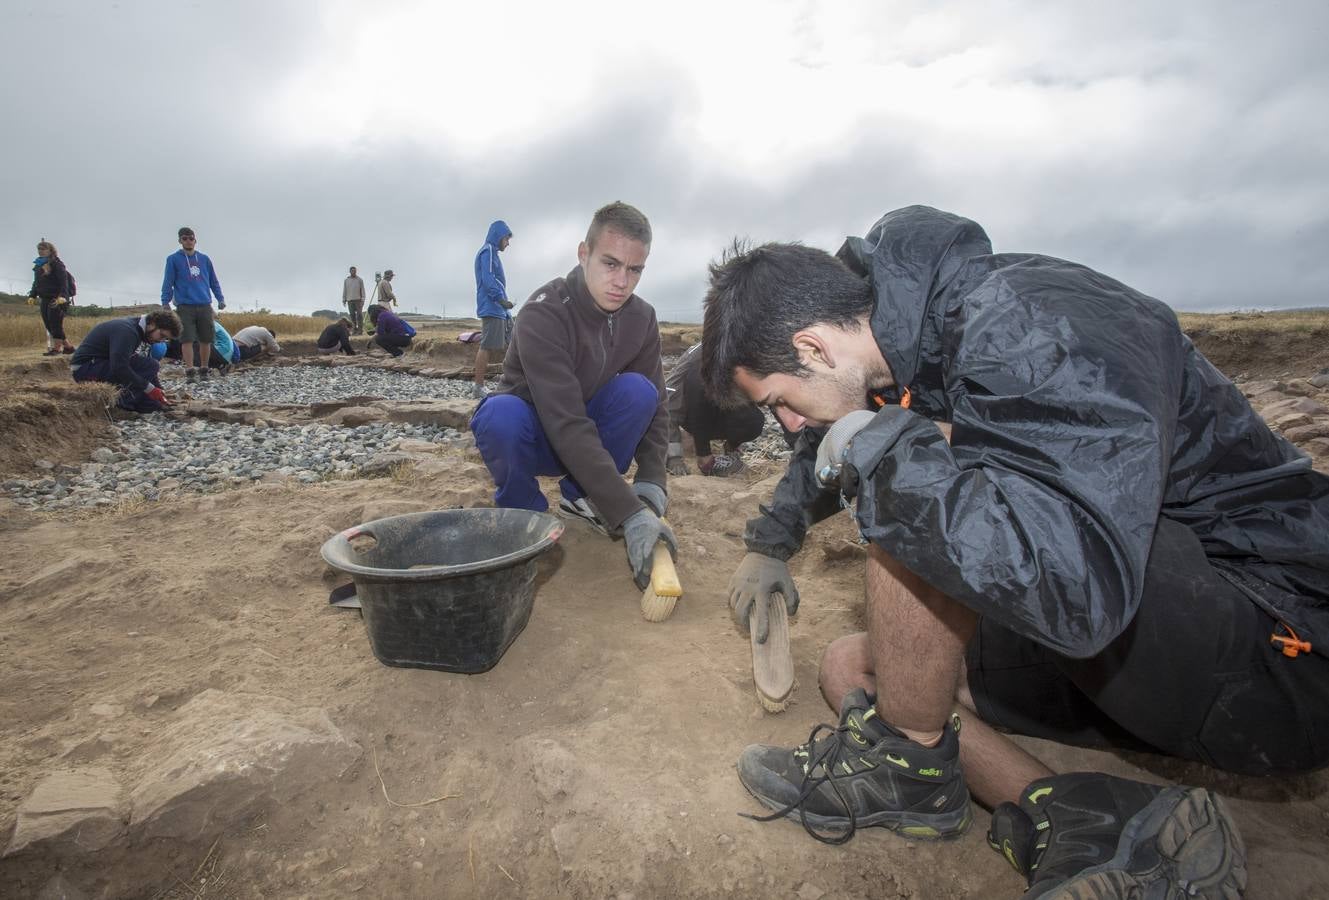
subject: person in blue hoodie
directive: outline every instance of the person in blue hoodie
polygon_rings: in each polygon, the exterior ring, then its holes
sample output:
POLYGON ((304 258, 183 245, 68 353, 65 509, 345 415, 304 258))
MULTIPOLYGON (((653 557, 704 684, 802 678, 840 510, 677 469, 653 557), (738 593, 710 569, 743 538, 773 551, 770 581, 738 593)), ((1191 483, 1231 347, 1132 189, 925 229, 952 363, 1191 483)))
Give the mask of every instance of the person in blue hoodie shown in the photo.
POLYGON ((484 384, 491 351, 505 352, 511 335, 512 321, 509 310, 515 306, 508 298, 503 267, 499 255, 510 243, 512 232, 503 220, 496 220, 489 227, 485 244, 478 252, 474 261, 477 314, 482 324, 480 347, 476 353, 473 395, 478 400, 485 396, 484 384))
POLYGON ((142 316, 111 319, 94 326, 84 338, 70 359, 71 374, 76 382, 104 382, 118 385, 121 389, 117 401, 119 408, 137 412, 154 412, 172 404, 163 392, 158 376, 159 366, 154 347, 161 343, 164 352, 166 340, 180 336, 181 322, 171 309, 160 309, 142 316), (150 345, 154 351, 147 354, 138 353, 140 345, 150 345))
POLYGON ((417 331, 410 325, 385 306, 375 306, 370 309, 371 322, 375 332, 371 344, 375 343, 394 357, 401 357, 404 353, 404 348, 410 344, 417 331))
POLYGON ((181 340, 183 347, 187 382, 207 378, 210 349, 214 339, 214 318, 211 300, 216 297, 218 310, 225 309, 225 301, 211 260, 205 255, 195 250, 196 236, 191 227, 180 227, 178 237, 182 249, 167 257, 161 295, 161 304, 168 308, 173 299, 182 325, 181 340))

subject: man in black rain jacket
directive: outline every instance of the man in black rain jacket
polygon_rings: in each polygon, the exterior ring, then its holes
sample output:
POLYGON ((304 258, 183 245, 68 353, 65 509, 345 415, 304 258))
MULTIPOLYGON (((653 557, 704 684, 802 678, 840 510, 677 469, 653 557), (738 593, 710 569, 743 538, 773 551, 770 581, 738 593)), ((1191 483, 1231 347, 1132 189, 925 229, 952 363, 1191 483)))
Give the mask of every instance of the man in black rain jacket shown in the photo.
POLYGON ((1244 848, 1219 798, 1208 790, 1147 785, 1092 773, 1054 774, 999 733, 1011 731, 1082 746, 1118 746, 1169 754, 1238 772, 1266 774, 1312 770, 1329 760, 1329 479, 1258 417, 1237 389, 1192 346, 1169 307, 1086 267, 1041 255, 996 254, 977 223, 924 206, 888 212, 863 238, 849 238, 836 257, 796 244, 741 248, 713 268, 705 315, 703 375, 711 396, 769 404, 787 429, 805 428, 785 476, 746 533, 748 552, 731 583, 731 608, 743 628, 755 613, 761 633, 776 592, 792 614, 799 598, 787 566, 811 524, 851 504, 867 547, 867 632, 832 643, 821 665, 822 693, 841 714, 839 728, 794 750, 753 745, 738 762, 741 781, 763 803, 828 840, 847 839, 857 825, 882 825, 915 837, 955 836, 970 825, 969 794, 995 810, 988 839, 1038 891, 1122 891, 1164 883, 1216 897, 1245 886, 1244 848), (951 423, 949 444, 936 423, 951 423))

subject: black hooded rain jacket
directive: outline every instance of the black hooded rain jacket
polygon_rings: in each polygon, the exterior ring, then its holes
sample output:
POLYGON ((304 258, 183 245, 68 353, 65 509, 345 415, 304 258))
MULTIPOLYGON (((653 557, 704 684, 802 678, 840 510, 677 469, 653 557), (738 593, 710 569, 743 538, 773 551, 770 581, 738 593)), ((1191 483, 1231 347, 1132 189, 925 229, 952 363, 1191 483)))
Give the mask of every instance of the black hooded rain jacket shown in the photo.
MULTIPOLYGON (((1329 476, 1312 470, 1309 458, 1265 425, 1236 387, 1193 346, 1166 305, 1084 266, 1036 254, 994 254, 981 226, 957 216, 917 205, 885 214, 863 238, 850 238, 837 255, 872 284, 877 299, 869 324, 898 385, 909 388, 910 406, 887 405, 852 442, 846 461, 858 473, 857 520, 862 533, 936 588, 998 623, 1070 657, 1092 657, 1123 630, 1137 610, 1154 533, 1160 515, 1185 524, 1198 536, 1213 566, 1267 612, 1296 629, 1322 655, 1329 649, 1329 476), (949 446, 933 421, 954 423, 949 446)), ((842 508, 840 495, 820 488, 813 471, 818 434, 806 432, 763 515, 747 524, 748 549, 786 559, 801 547, 808 525, 842 508)))

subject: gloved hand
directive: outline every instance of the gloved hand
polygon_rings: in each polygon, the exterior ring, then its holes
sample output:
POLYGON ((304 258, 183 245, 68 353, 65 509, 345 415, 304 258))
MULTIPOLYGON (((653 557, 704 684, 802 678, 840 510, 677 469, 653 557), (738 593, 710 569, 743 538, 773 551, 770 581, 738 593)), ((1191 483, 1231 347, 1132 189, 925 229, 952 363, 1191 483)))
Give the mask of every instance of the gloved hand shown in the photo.
POLYGON ((29 296, 27 299, 27 305, 35 305, 37 301, 35 297, 29 296))
POLYGON ((826 433, 819 446, 816 458, 815 469, 818 481, 825 487, 839 486, 840 472, 848 446, 856 435, 874 419, 877 413, 869 410, 857 410, 846 415, 837 421, 826 433))
POLYGON ((509 309, 513 308, 515 304, 511 301, 506 299, 500 299, 498 302, 501 307, 505 309, 509 309))
POLYGON ((690 474, 690 470, 682 456, 669 456, 666 461, 666 470, 670 475, 681 476, 690 474))
POLYGON ((60 307, 67 305, 69 302, 68 298, 61 296, 55 299, 54 304, 55 306, 60 307))
POLYGON ((732 616, 737 625, 745 631, 749 631, 749 618, 755 608, 757 627, 756 641, 764 644, 769 634, 769 603, 773 594, 782 595, 788 615, 796 614, 799 602, 799 595, 786 562, 757 552, 748 552, 736 570, 729 583, 729 602, 732 616))
POLYGON ((632 487, 634 494, 651 508, 657 516, 664 516, 667 510, 668 500, 665 490, 660 486, 650 482, 635 482, 632 487))
POLYGON ((174 403, 169 399, 161 388, 157 386, 151 386, 145 392, 146 396, 163 406, 170 406, 174 403))
POLYGON ((226 307, 225 301, 219 299, 217 305, 218 310, 224 310, 226 307))
POLYGON ((670 527, 647 508, 636 511, 622 525, 628 560, 634 575, 634 581, 638 588, 644 589, 650 581, 655 545, 663 540, 675 558, 677 551, 676 539, 670 527))

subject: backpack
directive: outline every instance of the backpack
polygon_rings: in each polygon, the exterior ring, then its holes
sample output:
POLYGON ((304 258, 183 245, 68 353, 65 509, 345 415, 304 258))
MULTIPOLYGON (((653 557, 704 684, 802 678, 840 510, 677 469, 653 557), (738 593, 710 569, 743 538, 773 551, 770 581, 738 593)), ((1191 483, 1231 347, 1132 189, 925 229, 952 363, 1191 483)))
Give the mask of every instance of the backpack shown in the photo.
POLYGON ((73 299, 76 295, 77 289, 75 278, 70 271, 66 267, 66 289, 65 296, 70 301, 70 305, 73 305, 73 299))

